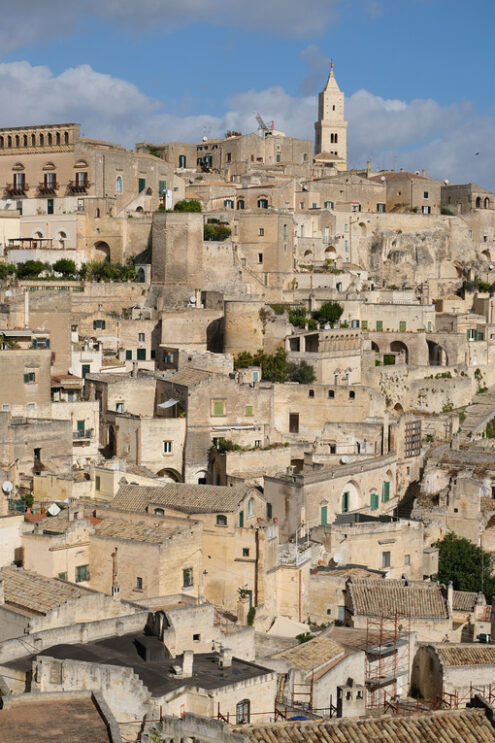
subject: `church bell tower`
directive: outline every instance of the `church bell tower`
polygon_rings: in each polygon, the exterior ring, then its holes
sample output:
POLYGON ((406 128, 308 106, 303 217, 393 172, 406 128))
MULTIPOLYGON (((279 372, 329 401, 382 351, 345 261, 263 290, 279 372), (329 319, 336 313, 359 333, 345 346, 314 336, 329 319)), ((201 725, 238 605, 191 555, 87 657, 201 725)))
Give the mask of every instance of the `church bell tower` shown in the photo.
POLYGON ((344 119, 344 94, 340 89, 335 79, 332 61, 327 82, 324 90, 319 93, 318 110, 318 119, 315 123, 315 161, 321 163, 332 165, 338 170, 343 171, 347 170, 347 123, 344 119))

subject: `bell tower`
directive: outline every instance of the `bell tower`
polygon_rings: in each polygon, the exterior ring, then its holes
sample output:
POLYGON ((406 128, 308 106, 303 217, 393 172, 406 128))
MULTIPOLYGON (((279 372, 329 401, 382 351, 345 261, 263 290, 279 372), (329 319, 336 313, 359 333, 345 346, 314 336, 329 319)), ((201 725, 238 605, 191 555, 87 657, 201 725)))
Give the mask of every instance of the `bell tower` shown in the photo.
POLYGON ((339 170, 347 170, 347 123, 344 119, 344 94, 340 89, 334 76, 333 61, 330 67, 329 76, 324 90, 319 93, 318 108, 318 119, 315 123, 315 159, 319 162, 334 163, 334 167, 339 170))

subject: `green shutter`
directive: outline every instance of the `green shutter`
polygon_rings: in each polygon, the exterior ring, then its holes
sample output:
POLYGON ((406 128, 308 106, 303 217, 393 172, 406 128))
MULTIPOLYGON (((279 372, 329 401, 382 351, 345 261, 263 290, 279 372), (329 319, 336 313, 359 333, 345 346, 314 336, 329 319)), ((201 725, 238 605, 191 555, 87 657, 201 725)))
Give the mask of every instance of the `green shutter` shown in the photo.
POLYGON ((377 493, 372 493, 370 499, 370 506, 371 510, 377 510, 379 506, 379 497, 377 493))
POLYGON ((321 525, 326 525, 327 523, 327 506, 321 506, 321 517, 320 521, 321 525))
POLYGON ((243 528, 244 526, 244 512, 242 511, 240 511, 239 516, 239 524, 240 528, 243 528))
POLYGON ((361 325, 362 330, 367 330, 368 328, 368 321, 366 320, 362 320, 361 325))
POLYGON ((29 375, 28 373, 24 373, 24 383, 28 383, 29 381, 29 375))
POLYGON ((266 508, 266 513, 267 519, 271 519, 272 517, 272 505, 271 503, 267 503, 266 508))
POLYGON ((249 405, 247 405, 245 409, 245 416, 253 416, 253 406, 249 405))
POLYGON ((399 326, 399 332, 405 332, 406 330, 406 321, 400 321, 399 326))
POLYGON ((389 501, 390 497, 390 482, 388 481, 384 481, 382 487, 382 502, 386 502, 389 501))
POLYGON ((85 430, 85 421, 83 420, 78 420, 77 423, 77 431, 80 432, 84 432, 85 430))
POLYGON ((376 323, 376 330, 378 331, 382 331, 383 329, 383 321, 379 320, 377 320, 376 323))
POLYGON ((144 178, 139 178, 138 181, 138 192, 141 192, 145 190, 146 186, 146 179, 144 178))
POLYGON ((222 401, 214 401, 213 408, 213 414, 216 416, 223 416, 224 414, 224 402, 222 401))
POLYGON ((127 351, 126 349, 126 354, 125 356, 126 360, 132 360, 132 349, 128 349, 127 351))
POLYGON ((349 495, 350 495, 348 491, 345 491, 342 496, 342 513, 347 513, 349 510, 349 495))
POLYGON ((137 351, 137 360, 146 360, 146 349, 138 348, 137 351))

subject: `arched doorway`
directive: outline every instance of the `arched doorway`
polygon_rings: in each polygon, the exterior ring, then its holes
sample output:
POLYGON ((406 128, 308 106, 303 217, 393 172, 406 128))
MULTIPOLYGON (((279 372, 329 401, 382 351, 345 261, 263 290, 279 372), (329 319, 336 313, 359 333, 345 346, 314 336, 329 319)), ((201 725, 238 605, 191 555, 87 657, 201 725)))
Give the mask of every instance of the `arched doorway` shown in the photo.
POLYGON ((100 261, 110 262, 110 246, 105 241, 99 241, 95 243, 93 250, 95 256, 95 260, 100 261))
POLYGON ((429 365, 434 366, 448 366, 448 357, 445 349, 434 341, 428 340, 427 343, 428 347, 429 361, 429 365))
POLYGON ((403 414, 404 413, 404 409, 402 405, 400 403, 396 403, 393 408, 393 411, 399 416, 403 414))
POLYGON ((482 251, 482 255, 489 261, 491 262, 491 255, 489 250, 487 249, 486 249, 482 251))
POLYGON ((481 208, 481 205, 482 201, 481 197, 477 197, 476 200, 475 205, 476 203, 476 208, 481 208))
POLYGON ((182 482, 182 477, 179 472, 172 468, 165 468, 156 473, 158 476, 169 482, 182 482))
POLYGON ((487 197, 485 197, 484 202, 484 207, 485 209, 490 208, 490 199, 487 197))
POLYGON ((144 269, 143 267, 139 267, 137 271, 137 279, 139 283, 145 283, 146 278, 144 269))
POLYGON ((408 348, 404 342, 400 341, 393 341, 390 345, 390 351, 396 354, 404 354, 405 358, 405 363, 407 364, 409 360, 409 353, 408 348))

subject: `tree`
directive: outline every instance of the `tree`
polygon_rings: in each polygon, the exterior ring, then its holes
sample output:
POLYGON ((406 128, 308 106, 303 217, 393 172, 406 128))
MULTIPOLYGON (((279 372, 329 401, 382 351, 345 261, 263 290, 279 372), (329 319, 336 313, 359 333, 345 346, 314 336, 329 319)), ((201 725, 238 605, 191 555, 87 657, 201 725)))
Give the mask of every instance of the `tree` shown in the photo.
POLYGON ((464 537, 458 537, 455 533, 451 532, 433 546, 439 547, 439 565, 437 578, 441 583, 448 584, 451 580, 455 590, 477 592, 482 590, 490 604, 495 590, 495 579, 492 574, 493 570, 493 559, 490 553, 487 553, 464 537))
POLYGON ((231 235, 231 231, 230 227, 226 224, 214 224, 208 223, 204 225, 204 241, 223 241, 227 239, 231 235))
POLYGON ((304 360, 299 363, 287 363, 287 379, 292 382, 297 382, 301 384, 309 384, 315 381, 315 377, 314 368, 305 361, 304 360))
POLYGON ((287 352, 280 346, 273 355, 268 355, 264 354, 261 358, 262 376, 264 380, 273 382, 284 383, 287 379, 287 352))
POLYGON ((0 280, 4 280, 5 279, 10 275, 14 275, 16 270, 14 265, 5 263, 4 262, 0 262, 0 280))
POLYGON ((29 260, 24 263, 19 263, 17 266, 17 275, 19 279, 28 278, 35 278, 39 276, 39 274, 45 270, 45 266, 43 262, 33 260, 29 260))
POLYGON ((61 258, 53 264, 52 268, 55 272, 60 273, 64 276, 70 276, 75 274, 77 270, 75 262, 71 259, 61 258))
POLYGON ((323 304, 320 309, 312 313, 314 319, 324 324, 329 323, 333 327, 339 320, 343 312, 343 307, 339 303, 332 301, 328 301, 323 304))
POLYGON ((177 202, 174 207, 174 212, 202 212, 202 208, 201 204, 198 200, 192 199, 188 200, 184 199, 177 202))

